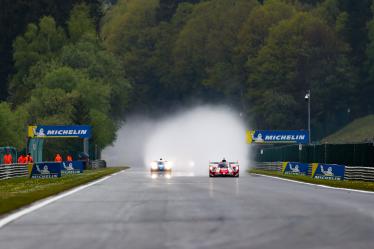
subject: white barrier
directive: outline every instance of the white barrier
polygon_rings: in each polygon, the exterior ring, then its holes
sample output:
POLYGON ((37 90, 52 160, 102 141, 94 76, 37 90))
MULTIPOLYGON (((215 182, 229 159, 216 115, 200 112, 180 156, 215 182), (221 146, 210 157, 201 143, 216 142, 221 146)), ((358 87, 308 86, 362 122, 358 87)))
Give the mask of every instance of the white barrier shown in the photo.
MULTIPOLYGON (((344 179, 345 180, 367 181, 374 181, 374 167, 351 166, 350 166, 345 166, 344 179)), ((273 171, 277 171, 281 172, 282 170, 282 162, 255 162, 254 164, 254 168, 262 170, 273 171)), ((312 171, 311 163, 310 165, 309 163, 308 175, 310 176, 312 171)))
POLYGON ((28 173, 28 168, 27 164, 1 164, 0 167, 0 180, 19 177, 24 177, 28 176, 29 172, 28 173))

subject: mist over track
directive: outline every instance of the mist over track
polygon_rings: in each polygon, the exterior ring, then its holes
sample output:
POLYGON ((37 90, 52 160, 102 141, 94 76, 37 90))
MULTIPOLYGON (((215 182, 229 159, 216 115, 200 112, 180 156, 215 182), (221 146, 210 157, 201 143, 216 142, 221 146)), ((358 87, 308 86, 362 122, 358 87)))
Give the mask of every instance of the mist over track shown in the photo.
POLYGON ((223 106, 202 105, 197 107, 184 109, 165 115, 158 119, 141 116, 130 116, 124 125, 118 132, 118 138, 114 145, 104 150, 103 155, 104 159, 111 165, 130 165, 137 168, 148 168, 151 161, 161 158, 174 162, 174 170, 179 171, 188 172, 195 175, 204 175, 206 174, 209 161, 216 161, 221 160, 224 156, 227 160, 234 161, 238 161, 244 170, 248 165, 249 151, 249 147, 246 143, 245 138, 246 127, 244 121, 236 110, 223 106))

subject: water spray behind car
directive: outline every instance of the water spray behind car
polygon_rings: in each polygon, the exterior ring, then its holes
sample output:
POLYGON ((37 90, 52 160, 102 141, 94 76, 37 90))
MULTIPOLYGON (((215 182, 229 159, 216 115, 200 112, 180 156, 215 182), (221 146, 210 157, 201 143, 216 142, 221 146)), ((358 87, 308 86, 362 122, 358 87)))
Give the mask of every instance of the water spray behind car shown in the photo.
POLYGON ((204 175, 208 176, 208 171, 209 161, 217 161, 223 158, 232 161, 238 161, 243 171, 248 167, 249 148, 245 140, 245 135, 246 127, 238 112, 230 108, 223 106, 213 106, 205 105, 177 112, 160 120, 155 120, 147 118, 130 118, 125 126, 120 129, 117 140, 113 147, 106 149, 103 154, 110 165, 115 165, 128 164, 134 168, 151 169, 151 163, 160 159, 167 160, 171 164, 173 174, 181 173, 188 175, 204 175))

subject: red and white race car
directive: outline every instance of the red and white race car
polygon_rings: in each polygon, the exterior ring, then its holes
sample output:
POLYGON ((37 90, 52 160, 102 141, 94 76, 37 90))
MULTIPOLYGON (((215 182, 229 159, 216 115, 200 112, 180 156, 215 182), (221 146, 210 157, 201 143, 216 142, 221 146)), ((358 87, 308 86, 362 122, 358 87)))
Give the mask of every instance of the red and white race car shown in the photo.
POLYGON ((239 177, 239 163, 237 162, 228 162, 225 160, 220 161, 222 162, 209 162, 209 177, 227 176, 228 177, 239 177))

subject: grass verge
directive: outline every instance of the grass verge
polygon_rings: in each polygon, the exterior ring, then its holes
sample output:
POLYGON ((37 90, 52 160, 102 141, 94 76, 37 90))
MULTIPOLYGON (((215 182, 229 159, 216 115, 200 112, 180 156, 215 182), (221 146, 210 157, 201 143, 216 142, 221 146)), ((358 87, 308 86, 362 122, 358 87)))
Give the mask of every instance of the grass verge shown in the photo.
POLYGON ((69 175, 64 175, 63 177, 55 179, 41 179, 19 178, 8 179, 0 181, 0 215, 4 214, 21 207, 36 201, 59 193, 78 186, 95 180, 119 171, 125 169, 125 167, 113 167, 94 170, 85 170, 83 174, 69 175))
POLYGON ((327 180, 315 179, 308 176, 304 176, 284 175, 277 171, 267 171, 255 169, 251 169, 250 168, 249 173, 253 173, 266 175, 275 176, 288 179, 304 182, 315 184, 323 185, 340 188, 346 188, 353 189, 370 191, 374 191, 374 182, 354 181, 335 181, 327 180))

